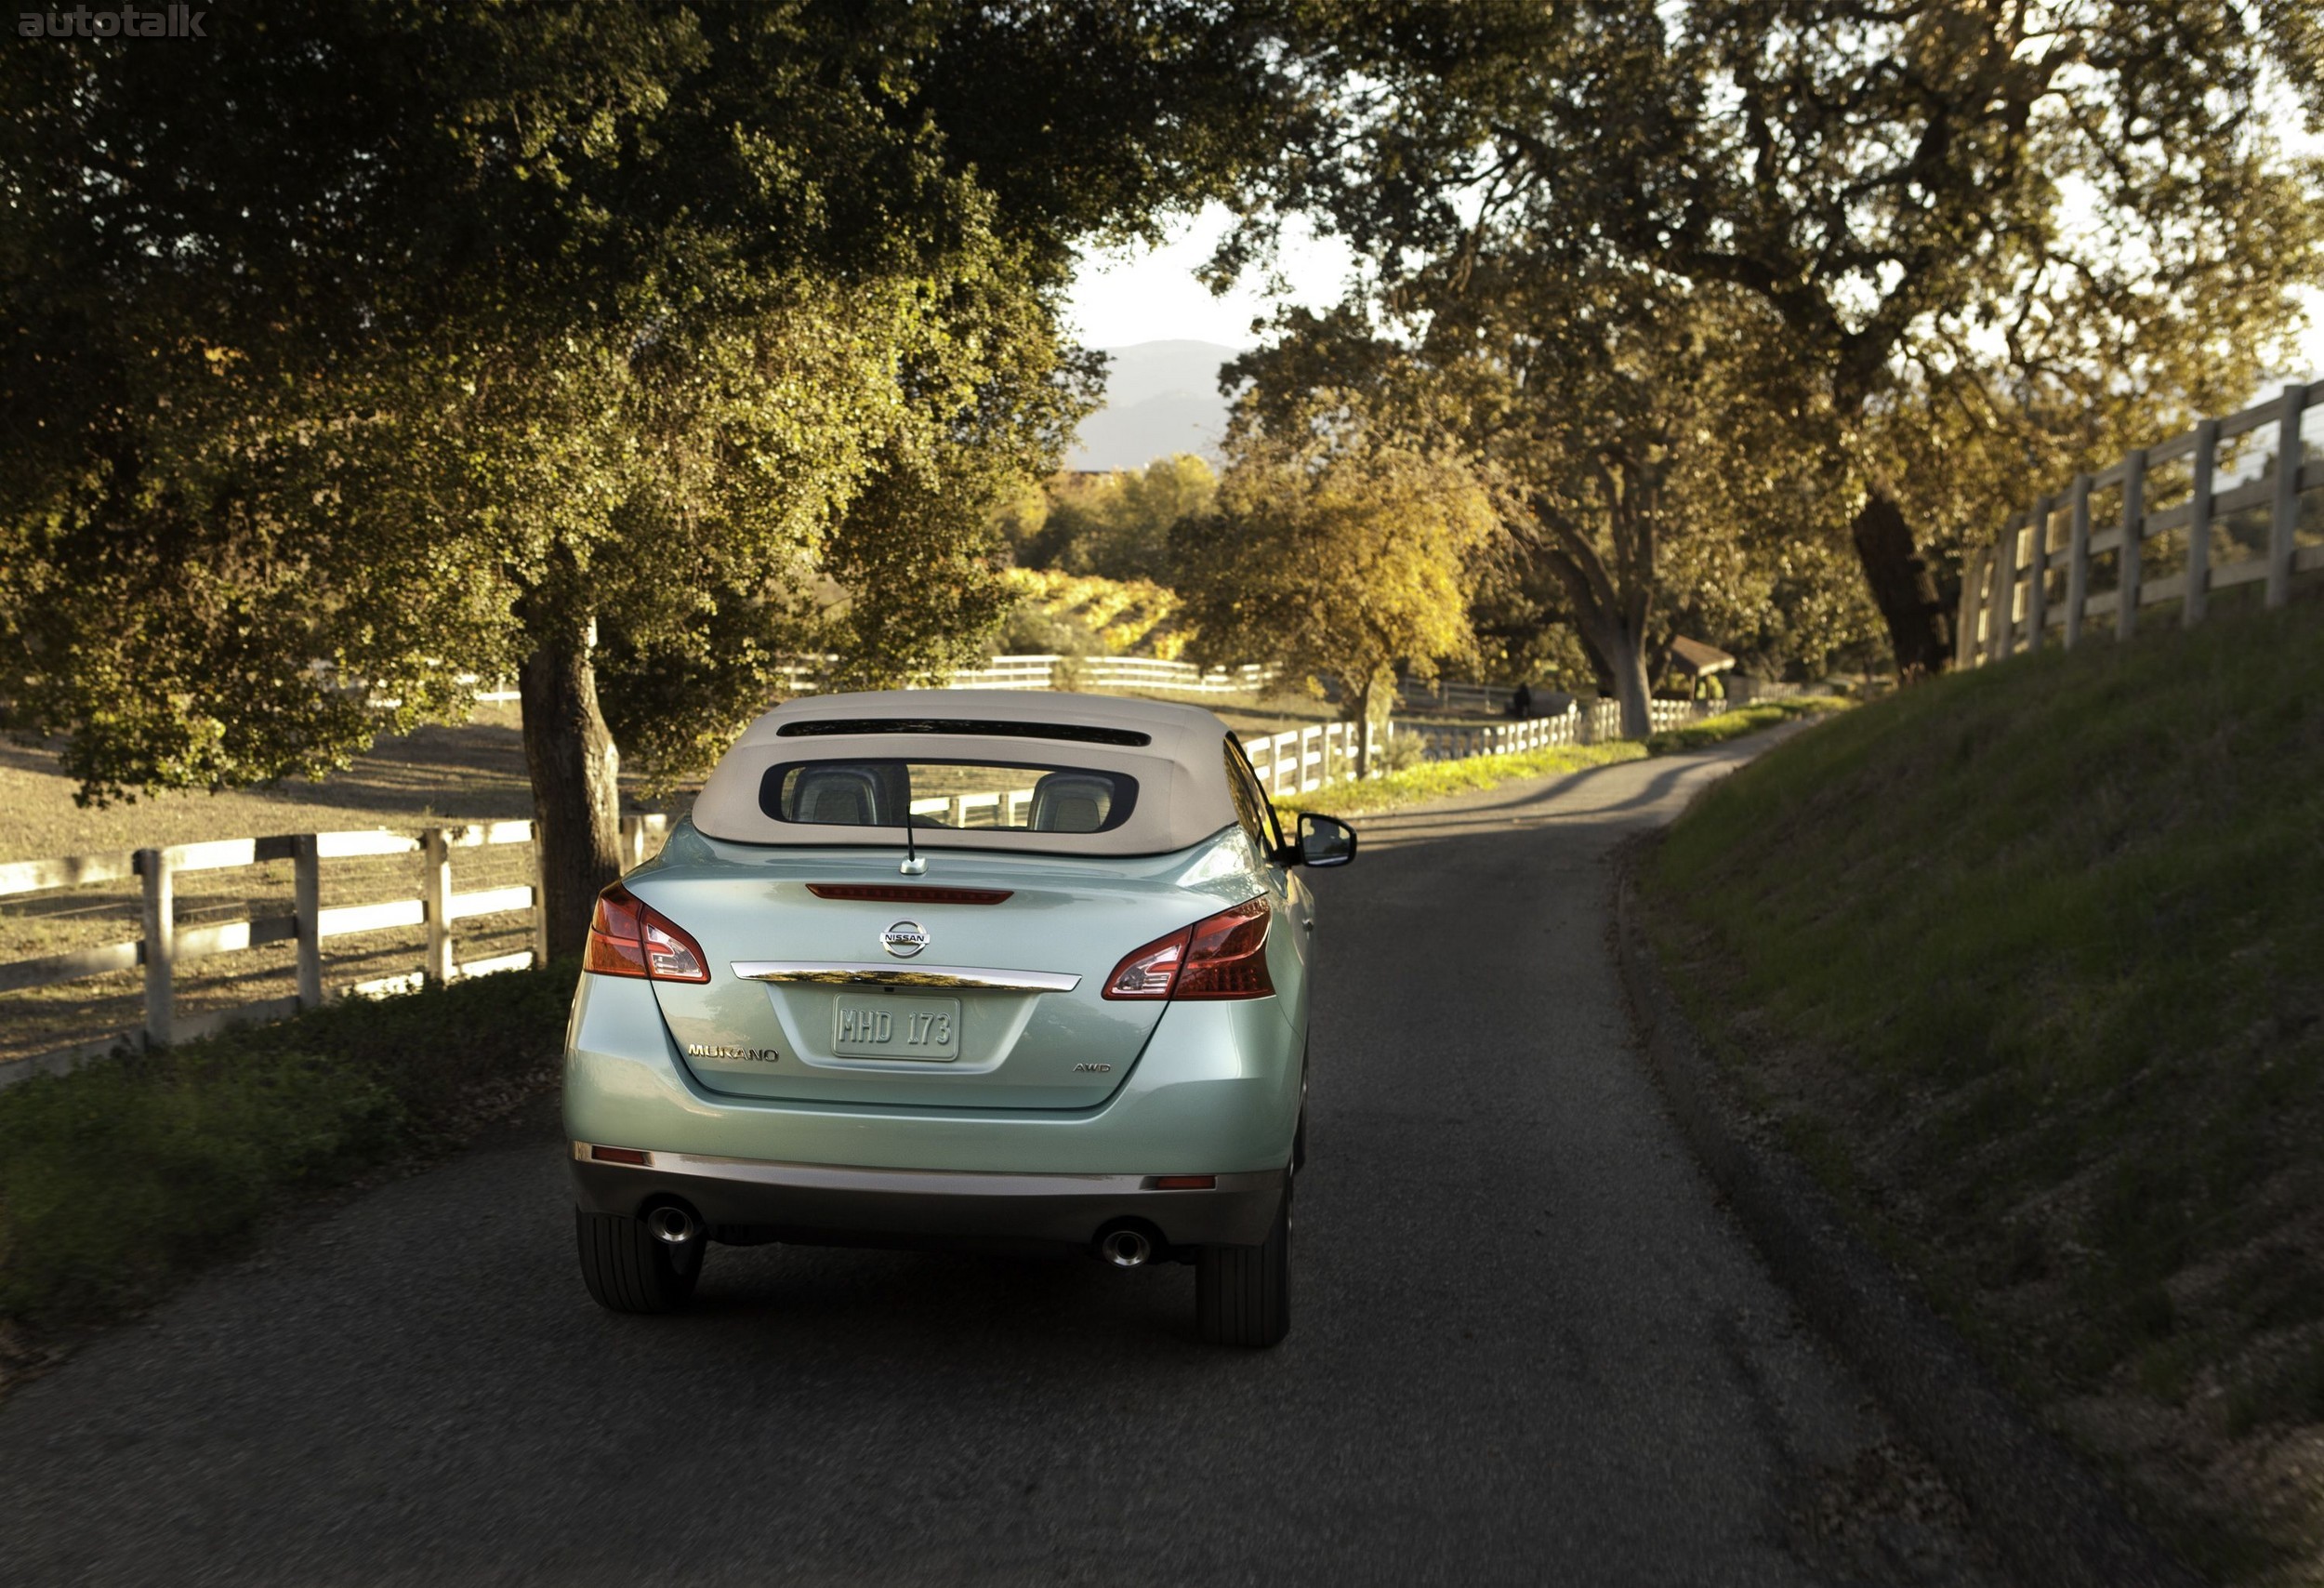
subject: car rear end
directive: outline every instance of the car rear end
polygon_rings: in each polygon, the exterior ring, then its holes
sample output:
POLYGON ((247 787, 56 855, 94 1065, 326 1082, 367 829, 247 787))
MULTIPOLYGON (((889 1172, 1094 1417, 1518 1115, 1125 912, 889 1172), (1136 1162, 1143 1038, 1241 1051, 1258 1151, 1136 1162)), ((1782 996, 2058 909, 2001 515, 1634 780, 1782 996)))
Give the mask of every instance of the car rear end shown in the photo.
POLYGON ((1121 1264, 1263 1247, 1287 1222, 1288 1184, 1303 1081, 1308 895, 1236 818, 1234 801, 1187 770, 1227 754, 1208 713, 1133 712, 1143 745, 1010 733, 875 728, 825 701, 823 716, 776 723, 731 755, 661 854, 601 900, 569 1030, 565 1105, 588 1273, 596 1225, 600 1299, 649 1311, 685 1292, 707 1241, 944 1246, 990 1251, 1093 1251, 1121 1264), (607 1221, 648 1230, 657 1245, 628 1251, 607 1221))

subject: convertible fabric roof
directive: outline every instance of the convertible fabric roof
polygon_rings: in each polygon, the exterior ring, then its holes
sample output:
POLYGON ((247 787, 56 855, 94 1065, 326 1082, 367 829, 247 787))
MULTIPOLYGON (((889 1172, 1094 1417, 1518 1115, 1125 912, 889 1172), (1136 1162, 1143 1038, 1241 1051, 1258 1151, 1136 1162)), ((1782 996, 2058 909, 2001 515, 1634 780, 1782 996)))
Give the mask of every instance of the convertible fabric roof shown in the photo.
POLYGON ((1227 724, 1199 707, 1105 695, 999 690, 902 690, 810 696, 784 702, 751 724, 715 768, 692 809, 693 827, 710 838, 754 844, 852 845, 881 841, 875 827, 778 821, 760 809, 760 785, 769 767, 793 762, 871 760, 948 761, 1071 767, 1125 774, 1139 781, 1137 802, 1122 826, 1100 834, 915 827, 914 840, 922 849, 1007 847, 1070 854, 1114 855, 1168 853, 1199 841, 1236 820, 1223 761, 1227 724))

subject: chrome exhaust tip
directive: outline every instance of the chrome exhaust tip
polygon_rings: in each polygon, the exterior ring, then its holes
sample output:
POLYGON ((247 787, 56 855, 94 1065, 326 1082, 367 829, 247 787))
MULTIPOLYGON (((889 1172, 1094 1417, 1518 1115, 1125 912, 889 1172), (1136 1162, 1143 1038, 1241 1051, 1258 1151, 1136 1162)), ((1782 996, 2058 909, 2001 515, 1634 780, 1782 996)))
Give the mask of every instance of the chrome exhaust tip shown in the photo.
POLYGON ((673 1246, 683 1245, 696 1238, 700 1232, 700 1227, 689 1211, 680 1206, 665 1205, 653 1210, 647 1216, 647 1224, 652 1234, 664 1242, 673 1246))
POLYGON ((1133 1228, 1119 1228, 1110 1232, 1100 1241, 1100 1254, 1108 1264, 1120 1268, 1134 1268, 1146 1263, 1152 1255, 1152 1243, 1142 1232, 1133 1228))

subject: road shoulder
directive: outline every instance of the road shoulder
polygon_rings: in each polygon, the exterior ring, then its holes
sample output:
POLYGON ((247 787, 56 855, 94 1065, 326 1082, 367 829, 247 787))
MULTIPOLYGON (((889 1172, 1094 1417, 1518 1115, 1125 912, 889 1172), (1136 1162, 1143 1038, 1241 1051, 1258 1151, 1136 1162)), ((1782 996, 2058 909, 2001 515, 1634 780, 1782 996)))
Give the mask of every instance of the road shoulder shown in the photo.
POLYGON ((2171 1558, 2107 1489, 2058 1442, 2036 1427, 1959 1339, 1885 1264, 1855 1237, 1806 1171, 1756 1131, 1705 1055, 1700 1040, 1672 998, 1641 927, 1629 854, 1617 860, 1612 933, 1617 961, 1643 1052, 1685 1142, 1773 1272, 1812 1323, 1962 1495, 1975 1522, 2026 1581, 2064 1588, 2191 1588, 2199 1581, 2171 1558))

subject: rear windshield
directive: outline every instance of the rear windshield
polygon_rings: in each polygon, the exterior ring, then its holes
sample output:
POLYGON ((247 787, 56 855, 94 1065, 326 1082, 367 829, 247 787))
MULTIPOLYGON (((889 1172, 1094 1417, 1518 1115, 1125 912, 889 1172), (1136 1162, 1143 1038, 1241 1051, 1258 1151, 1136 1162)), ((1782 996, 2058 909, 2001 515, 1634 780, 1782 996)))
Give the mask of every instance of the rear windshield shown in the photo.
POLYGON ((907 810, 914 827, 1060 833, 1101 833, 1126 822, 1136 801, 1137 780, 1123 774, 1046 764, 882 760, 809 761, 774 765, 764 774, 759 796, 762 812, 778 821, 835 826, 902 827, 907 810))

